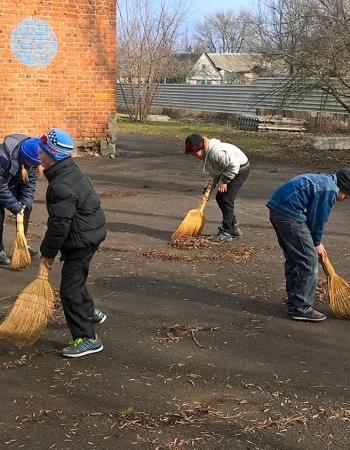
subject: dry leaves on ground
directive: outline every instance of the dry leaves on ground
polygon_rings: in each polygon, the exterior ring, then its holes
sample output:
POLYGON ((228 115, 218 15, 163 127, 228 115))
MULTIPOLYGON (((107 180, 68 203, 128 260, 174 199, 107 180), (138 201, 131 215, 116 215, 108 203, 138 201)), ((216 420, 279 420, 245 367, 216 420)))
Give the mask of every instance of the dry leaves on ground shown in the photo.
MULTIPOLYGON (((255 251, 254 247, 246 245, 240 245, 236 247, 217 245, 210 245, 209 247, 205 247, 204 251, 201 251, 196 254, 190 255, 189 254, 185 255, 177 253, 169 252, 162 250, 154 250, 147 252, 143 252, 142 255, 147 257, 150 259, 158 259, 171 261, 198 262, 200 261, 209 262, 230 261, 245 262, 251 258, 255 251)), ((202 250, 194 246, 189 250, 202 250)))
POLYGON ((101 199, 105 199, 119 197, 128 197, 138 195, 139 193, 138 191, 130 190, 125 190, 121 191, 119 190, 111 189, 109 190, 101 191, 99 192, 99 196, 101 199))

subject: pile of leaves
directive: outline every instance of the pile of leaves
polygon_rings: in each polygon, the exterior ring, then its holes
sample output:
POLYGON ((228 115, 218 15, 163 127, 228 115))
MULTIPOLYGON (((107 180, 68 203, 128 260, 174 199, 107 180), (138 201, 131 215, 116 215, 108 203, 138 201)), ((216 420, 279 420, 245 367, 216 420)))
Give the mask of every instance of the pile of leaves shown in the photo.
POLYGON ((202 236, 194 237, 184 236, 186 237, 182 237, 175 239, 174 239, 168 244, 171 246, 175 248, 177 248, 181 250, 187 250, 203 248, 213 248, 211 247, 221 245, 218 243, 213 243, 208 240, 208 238, 202 236))
MULTIPOLYGON (((197 262, 203 261, 206 262, 216 262, 227 261, 246 262, 251 258, 255 251, 253 247, 246 245, 242 245, 235 247, 227 246, 229 247, 224 247, 221 245, 211 245, 203 251, 193 255, 185 255, 169 252, 162 250, 154 250, 147 252, 143 252, 142 255, 152 259, 158 259, 172 261, 197 262)), ((194 250, 199 248, 193 247, 194 250)))
POLYGON ((319 278, 317 282, 316 293, 316 297, 319 301, 324 302, 328 302, 329 298, 328 289, 328 284, 327 279, 321 278, 319 278))

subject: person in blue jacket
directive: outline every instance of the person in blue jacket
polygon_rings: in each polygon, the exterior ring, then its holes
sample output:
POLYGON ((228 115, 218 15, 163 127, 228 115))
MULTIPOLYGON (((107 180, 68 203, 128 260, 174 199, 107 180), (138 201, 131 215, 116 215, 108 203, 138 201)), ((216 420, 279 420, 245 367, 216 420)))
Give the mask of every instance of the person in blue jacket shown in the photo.
MULTIPOLYGON (((10 261, 5 251, 3 240, 3 233, 5 214, 5 209, 9 210, 13 215, 24 214, 24 229, 26 235, 28 228, 29 218, 34 199, 37 179, 37 167, 41 167, 41 163, 39 157, 39 138, 32 138, 22 134, 11 134, 5 137, 4 142, 0 144, 0 265, 9 265, 10 261)), ((32 256, 40 253, 28 246, 28 248, 32 256)))
POLYGON ((342 168, 332 175, 326 174, 306 174, 300 175, 288 181, 277 190, 268 201, 267 206, 270 210, 270 220, 275 230, 279 244, 285 256, 285 271, 288 313, 294 320, 315 322, 325 320, 327 315, 313 309, 313 305, 316 291, 318 272, 318 260, 322 262, 326 254, 322 239, 325 223, 327 222, 333 206, 336 201, 340 202, 350 198, 350 168, 342 168))

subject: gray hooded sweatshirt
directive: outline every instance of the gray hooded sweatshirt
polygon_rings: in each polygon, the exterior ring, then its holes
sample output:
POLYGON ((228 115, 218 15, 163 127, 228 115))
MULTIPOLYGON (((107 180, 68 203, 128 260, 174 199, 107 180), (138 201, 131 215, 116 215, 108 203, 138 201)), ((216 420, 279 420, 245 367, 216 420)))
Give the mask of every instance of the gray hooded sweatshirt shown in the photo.
MULTIPOLYGON (((206 151, 206 156, 204 162, 203 171, 208 171, 211 177, 214 177, 216 185, 219 181, 226 184, 227 184, 239 173, 240 168, 248 165, 248 157, 237 147, 228 143, 224 143, 217 139, 210 139, 208 142, 208 148, 206 151)), ((209 184, 209 179, 205 186, 209 184)))

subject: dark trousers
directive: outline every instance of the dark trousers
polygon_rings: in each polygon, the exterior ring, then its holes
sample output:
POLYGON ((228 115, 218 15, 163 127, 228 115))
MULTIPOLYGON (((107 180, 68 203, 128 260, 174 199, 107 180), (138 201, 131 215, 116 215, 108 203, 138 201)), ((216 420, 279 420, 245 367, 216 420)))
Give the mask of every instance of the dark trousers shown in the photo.
POLYGON ((287 298, 287 305, 290 309, 290 312, 296 311, 303 313, 311 312, 315 297, 318 274, 318 257, 309 228, 305 222, 298 222, 272 209, 270 211, 270 220, 275 230, 279 244, 285 256, 285 271, 287 298))
POLYGON ((249 172, 249 168, 248 168, 241 172, 240 172, 228 183, 226 192, 217 192, 216 196, 216 200, 219 207, 222 212, 223 217, 222 226, 223 231, 231 234, 232 228, 234 228, 236 224, 238 224, 236 217, 234 213, 234 203, 238 193, 240 189, 246 180, 248 176, 249 172))
MULTIPOLYGON (((1 204, 0 206, 0 251, 4 251, 3 236, 4 225, 5 215, 5 209, 1 204)), ((29 221, 31 210, 26 208, 25 207, 24 214, 24 229, 25 235, 27 235, 28 225, 29 225, 29 221)))
POLYGON ((95 252, 90 253, 92 254, 76 259, 66 259, 63 264, 62 271, 62 276, 60 290, 60 296, 67 324, 72 335, 73 339, 80 338, 95 338, 94 326, 91 321, 94 309, 94 302, 86 287, 86 283, 89 271, 89 266, 92 258, 95 252))

